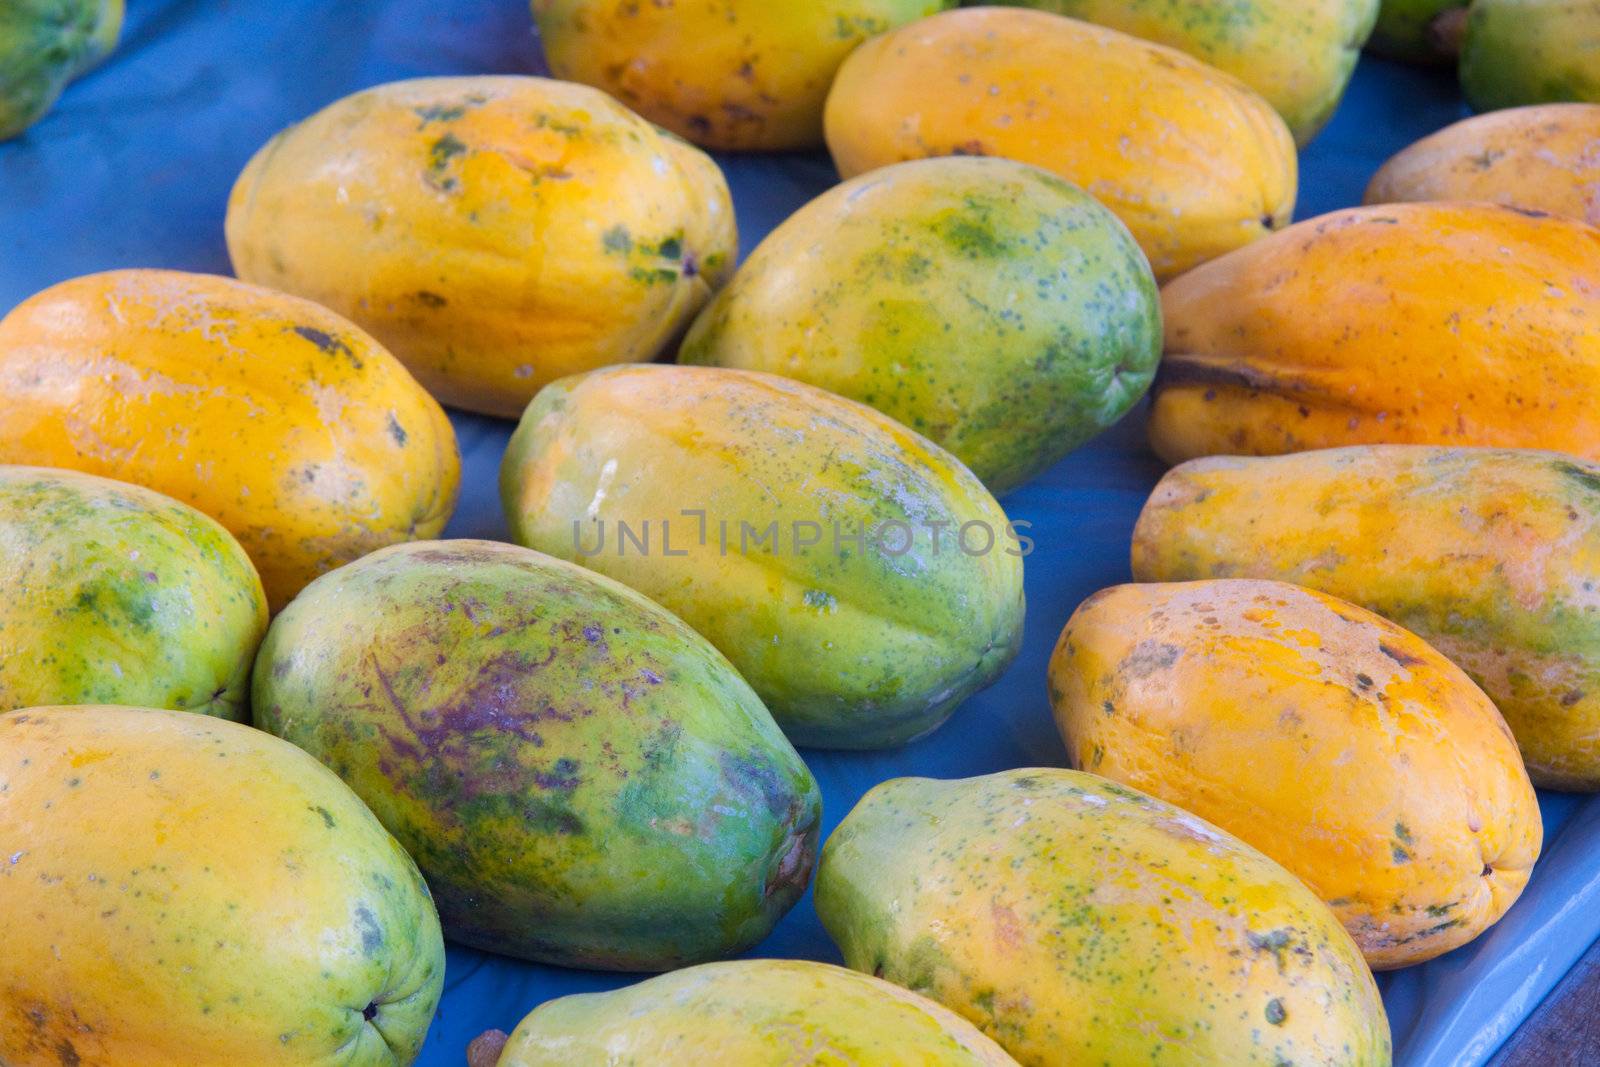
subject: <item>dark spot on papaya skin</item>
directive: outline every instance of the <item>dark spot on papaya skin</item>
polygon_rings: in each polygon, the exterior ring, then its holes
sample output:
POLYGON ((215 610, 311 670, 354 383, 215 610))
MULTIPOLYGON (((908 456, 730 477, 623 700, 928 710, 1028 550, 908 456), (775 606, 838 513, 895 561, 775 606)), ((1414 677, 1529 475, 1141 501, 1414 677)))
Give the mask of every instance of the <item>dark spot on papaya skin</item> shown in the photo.
POLYGON ((414 293, 414 299, 425 306, 434 309, 445 307, 448 302, 446 298, 436 293, 424 290, 414 293))
POLYGON ((1370 676, 1363 672, 1356 674, 1356 680, 1360 688, 1365 689, 1369 689, 1374 685, 1374 681, 1370 676))
POLYGON ((1503 207, 1504 209, 1529 218, 1538 219, 1546 219, 1551 217, 1549 213, 1545 211, 1511 205, 1498 205, 1503 207))
POLYGON ((453 158, 466 152, 468 147, 452 133, 446 132, 429 147, 429 165, 432 170, 437 171, 442 170, 453 158))
POLYGON ((1182 650, 1179 646, 1148 639, 1139 643, 1124 661, 1122 667, 1123 671, 1128 677, 1138 679, 1171 667, 1181 655, 1182 650))
POLYGON ((1102 710, 1106 716, 1114 716, 1116 712, 1115 704, 1109 699, 1102 701, 1102 710))
POLYGON ((1490 877, 1495 873, 1493 868, 1490 864, 1485 864, 1480 875, 1483 877, 1490 877))
POLYGON ((387 419, 387 426, 389 434, 399 447, 405 447, 408 440, 408 435, 395 416, 391 411, 387 419))
POLYGON ((1576 704, 1583 699, 1585 694, 1580 690, 1570 690, 1562 695, 1559 702, 1562 707, 1570 707, 1576 704))
POLYGON ((378 1004, 374 1001, 368 1003, 362 1010, 363 1021, 370 1022, 378 1015, 378 1004))
POLYGON ((369 654, 369 665, 391 707, 400 718, 409 737, 385 728, 382 734, 396 754, 418 763, 435 761, 469 743, 470 735, 485 731, 510 735, 541 748, 544 741, 535 729, 540 722, 552 719, 571 720, 574 716, 550 706, 536 711, 522 710, 521 682, 530 674, 536 673, 554 661, 558 651, 553 647, 541 661, 516 652, 507 652, 491 657, 481 665, 473 682, 438 706, 413 711, 399 693, 374 654, 369 654))
POLYGON ((1269 231, 1274 231, 1277 227, 1277 222, 1275 217, 1271 213, 1262 215, 1260 220, 1263 228, 1269 231))
POLYGON ((724 750, 719 756, 719 766, 722 776, 737 794, 759 798, 771 814, 780 815, 790 808, 791 796, 771 763, 759 757, 741 756, 724 750))
POLYGON ((325 807, 318 805, 310 809, 319 815, 328 829, 336 829, 337 823, 333 816, 325 807))
POLYGON ((1287 1018, 1287 1012, 1281 998, 1273 998, 1268 1003, 1265 1010, 1265 1018, 1272 1026, 1282 1026, 1287 1018))
POLYGON ((578 774, 579 765, 577 761, 564 757, 557 760, 550 772, 536 771, 533 776, 534 783, 539 789, 569 792, 577 789, 582 781, 578 774))
POLYGON ((79 1055, 70 1040, 64 1038, 54 1047, 61 1067, 79 1067, 81 1060, 79 1055))
POLYGON ((1397 664, 1403 667, 1410 667, 1422 664, 1423 660, 1408 653, 1395 648, 1387 643, 1381 641, 1378 648, 1387 656, 1397 664))
POLYGON ((355 915, 357 930, 359 934, 363 953, 369 957, 375 957, 384 945, 384 935, 372 910, 364 904, 359 904, 356 909, 355 915))
POLYGON ((363 368, 363 363, 343 340, 325 331, 309 326, 296 325, 292 328, 294 333, 313 344, 325 354, 341 356, 349 360, 355 369, 359 370, 363 368))

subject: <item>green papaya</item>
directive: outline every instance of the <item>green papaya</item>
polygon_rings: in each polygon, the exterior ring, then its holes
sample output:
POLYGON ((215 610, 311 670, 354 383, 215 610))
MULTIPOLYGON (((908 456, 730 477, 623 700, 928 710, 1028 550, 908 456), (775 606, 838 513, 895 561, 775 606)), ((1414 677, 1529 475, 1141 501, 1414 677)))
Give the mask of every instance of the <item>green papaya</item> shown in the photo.
POLYGON ((1460 81, 1470 104, 1478 111, 1552 102, 1600 102, 1600 4, 1592 0, 1475 0, 1469 9, 1459 66, 1460 81))
POLYGON ((37 705, 120 704, 191 711, 246 721, 249 678, 255 653, 267 626, 267 604, 258 574, 240 544, 214 520, 185 504, 148 489, 65 469, 0 465, 0 712, 37 705))
POLYGON ((413 542, 380 550, 314 581, 274 620, 257 661, 252 689, 257 724, 308 751, 340 774, 417 861, 433 891, 447 936, 463 944, 558 965, 615 970, 661 970, 736 953, 760 940, 804 892, 814 863, 821 805, 817 785, 755 694, 721 655, 677 618, 622 585, 526 548, 481 541, 413 542))
POLYGON ((124 12, 124 0, 7 0, 0 4, 0 142, 19 135, 47 113, 69 82, 86 72, 112 51, 120 34, 124 12))

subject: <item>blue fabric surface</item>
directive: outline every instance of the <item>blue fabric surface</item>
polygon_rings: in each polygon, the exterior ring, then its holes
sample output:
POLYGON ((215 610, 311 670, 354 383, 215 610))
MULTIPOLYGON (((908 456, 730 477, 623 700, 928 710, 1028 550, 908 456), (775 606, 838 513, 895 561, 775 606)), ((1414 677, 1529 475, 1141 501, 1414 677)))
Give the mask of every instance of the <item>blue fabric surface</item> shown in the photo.
MULTIPOLYGON (((542 64, 524 0, 132 0, 123 44, 105 65, 69 89, 56 111, 26 136, 0 149, 0 310, 65 277, 116 267, 155 266, 229 273, 221 228, 228 188, 253 150, 272 133, 347 92, 389 80, 431 74, 541 72, 542 64)), ((969 701, 946 727, 919 744, 887 753, 804 753, 823 786, 826 829, 834 827, 866 790, 884 779, 907 774, 957 778, 1023 765, 1063 765, 1066 756, 1051 722, 1044 690, 1044 666, 1060 627, 1080 600, 1100 587, 1128 579, 1128 542, 1136 513, 1163 468, 1143 445, 1143 410, 1004 501, 1013 518, 1031 521, 1038 550, 1026 561, 1029 622, 1023 652, 999 684, 969 701)), ((1428 965, 1382 977, 1400 1064, 1410 1067, 1469 1067, 1484 1062, 1600 933, 1600 802, 1546 795, 1546 852, 1524 897, 1501 924, 1477 942, 1428 965)), ((1416 71, 1367 59, 1335 121, 1303 155, 1299 218, 1358 202, 1367 178, 1392 151, 1465 113, 1449 74, 1416 71)), ((451 948, 445 998, 421 1061, 429 1067, 460 1064, 465 1043, 486 1027, 511 1028, 532 1006, 554 995, 616 987, 631 977, 558 970, 451 948)), ((747 250, 778 221, 835 180, 822 156, 725 158, 747 250)), ((457 414, 465 465, 463 497, 449 536, 505 537, 493 484, 510 424, 457 414)), ((754 954, 838 959, 807 897, 754 954)))

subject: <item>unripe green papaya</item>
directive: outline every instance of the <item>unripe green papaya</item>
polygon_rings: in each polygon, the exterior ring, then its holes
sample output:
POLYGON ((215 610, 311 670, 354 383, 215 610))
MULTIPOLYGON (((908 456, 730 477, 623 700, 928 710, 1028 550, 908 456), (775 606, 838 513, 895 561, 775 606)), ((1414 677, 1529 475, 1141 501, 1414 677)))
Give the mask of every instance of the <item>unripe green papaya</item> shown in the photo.
POLYGON ((250 666, 267 625, 267 604, 258 574, 240 544, 214 520, 181 502, 145 488, 64 469, 0 465, 0 712, 37 705, 110 703, 194 711, 229 719, 246 720, 250 666))
POLYGON ((1473 107, 1481 111, 1532 104, 1558 102, 1600 102, 1600 5, 1591 0, 1475 0, 1469 9, 1459 66, 1462 88, 1473 107))
POLYGON ((8 0, 0 6, 0 141, 17 136, 45 115, 69 82, 93 67, 115 47, 123 22, 124 0, 8 0))
POLYGON ((434 892, 447 937, 472 946, 555 964, 599 969, 660 970, 737 953, 761 939, 806 889, 815 856, 821 800, 814 780, 753 692, 719 653, 675 617, 618 583, 527 549, 485 541, 414 542, 375 552, 312 583, 275 619, 256 663, 254 697, 257 724, 305 749, 338 772, 416 859, 434 892))

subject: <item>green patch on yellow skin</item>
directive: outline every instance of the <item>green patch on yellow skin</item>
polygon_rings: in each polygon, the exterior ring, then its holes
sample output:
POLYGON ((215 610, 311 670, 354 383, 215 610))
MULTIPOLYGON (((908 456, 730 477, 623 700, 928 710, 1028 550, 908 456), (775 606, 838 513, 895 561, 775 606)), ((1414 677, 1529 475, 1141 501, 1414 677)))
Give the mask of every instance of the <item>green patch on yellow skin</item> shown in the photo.
POLYGON ((7 593, 0 601, 0 630, 9 653, 0 659, 0 711, 35 705, 113 703, 199 711, 228 718, 245 718, 248 672, 266 625, 266 605, 259 578, 238 543, 212 520, 170 498, 138 487, 65 470, 0 466, 0 571, 7 593))
POLYGON ((339 772, 416 859, 432 887, 447 932, 462 943, 560 965, 631 970, 664 969, 739 952, 763 937, 804 891, 814 859, 820 806, 816 783, 753 692, 716 651, 679 621, 626 588, 560 561, 505 544, 462 541, 418 543, 376 553, 307 588, 274 622, 258 660, 253 689, 256 723, 311 752, 339 772))

